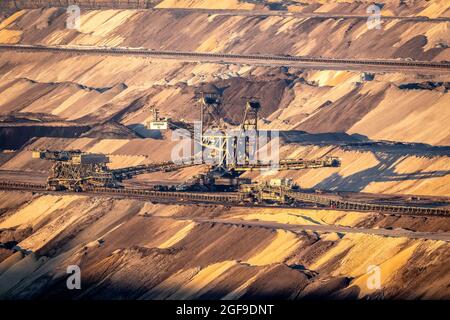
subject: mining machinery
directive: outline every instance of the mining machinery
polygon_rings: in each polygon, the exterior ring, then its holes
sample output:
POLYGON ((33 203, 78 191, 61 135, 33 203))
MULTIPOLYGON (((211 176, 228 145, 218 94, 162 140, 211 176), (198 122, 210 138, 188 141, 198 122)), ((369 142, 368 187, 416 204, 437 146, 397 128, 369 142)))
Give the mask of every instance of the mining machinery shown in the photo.
POLYGON ((152 106, 150 110, 152 114, 151 120, 146 122, 146 128, 149 130, 153 130, 164 131, 169 129, 174 130, 180 129, 187 130, 191 135, 194 134, 194 128, 192 124, 186 122, 182 119, 178 120, 175 120, 171 118, 165 117, 160 117, 160 111, 156 107, 152 106))
POLYGON ((220 90, 213 85, 210 84, 203 87, 201 91, 197 92, 198 98, 198 104, 200 111, 201 126, 200 135, 195 138, 197 144, 201 146, 202 162, 211 163, 216 175, 219 171, 225 176, 236 175, 235 168, 240 165, 245 165, 251 163, 257 164, 256 157, 258 146, 258 113, 261 106, 257 98, 252 97, 246 98, 246 102, 244 110, 243 119, 240 125, 236 125, 230 122, 231 117, 226 117, 226 112, 222 106, 222 96, 220 90))
POLYGON ((243 98, 246 99, 246 103, 243 120, 241 126, 241 130, 243 131, 258 130, 258 113, 261 108, 261 104, 260 103, 256 97, 251 97, 247 98, 243 98))
POLYGON ((257 97, 245 97, 245 104, 243 118, 239 126, 234 126, 225 120, 226 112, 222 107, 222 95, 218 88, 210 84, 203 87, 201 91, 197 93, 201 122, 201 133, 195 142, 201 146, 201 155, 207 157, 202 159, 202 164, 213 158, 214 162, 209 172, 196 178, 197 185, 211 186, 215 189, 224 189, 239 188, 239 185, 246 183, 246 179, 241 179, 240 175, 249 171, 274 170, 278 171, 285 170, 293 170, 312 169, 326 167, 337 167, 341 165, 339 159, 334 157, 324 157, 320 159, 309 160, 303 159, 282 159, 273 163, 257 159, 258 149, 262 147, 260 143, 260 132, 258 126, 258 115, 261 109, 261 104, 257 97))
POLYGON ((79 150, 60 151, 44 150, 33 150, 32 157, 36 159, 48 160, 53 162, 47 181, 47 189, 52 191, 65 190, 75 191, 79 192, 96 187, 115 188, 121 188, 121 182, 126 179, 130 179, 137 175, 161 171, 166 172, 175 171, 192 165, 186 160, 181 164, 177 164, 170 161, 158 163, 153 163, 135 166, 113 169, 108 169, 109 158, 103 154, 86 153, 79 150))
MULTIPOLYGON (((254 97, 245 98, 245 105, 242 122, 238 126, 230 121, 231 117, 226 117, 226 112, 222 107, 222 93, 215 85, 208 84, 197 95, 197 102, 200 109, 201 126, 199 130, 194 130, 194 145, 199 146, 200 151, 185 159, 180 164, 169 161, 161 163, 155 163, 111 170, 107 166, 109 159, 106 155, 86 153, 79 150, 64 151, 38 150, 33 151, 33 157, 53 161, 47 183, 48 190, 62 190, 81 191, 98 187, 113 188, 120 188, 122 180, 131 178, 135 175, 159 171, 175 171, 185 167, 203 164, 209 165, 209 169, 206 173, 198 175, 181 185, 175 187, 181 190, 224 191, 238 191, 241 185, 251 184, 251 180, 240 177, 244 173, 249 171, 276 170, 297 170, 327 167, 336 167, 340 165, 339 159, 330 157, 310 160, 302 159, 282 159, 273 163, 256 159, 255 155, 261 147, 259 138, 258 115, 261 105, 258 99, 254 97)), ((158 109, 152 108, 153 120, 149 127, 155 129, 166 129, 170 119, 160 117, 158 109)))
POLYGON ((53 162, 47 182, 47 189, 52 191, 65 190, 75 191, 79 192, 92 186, 117 187, 117 180, 113 172, 108 169, 109 158, 102 154, 85 153, 78 150, 63 151, 41 150, 34 150, 32 154, 32 158, 39 159, 48 160, 53 162))
MULTIPOLYGON (((63 151, 33 150, 33 158, 48 160, 53 162, 47 186, 33 183, 0 182, 0 188, 10 188, 20 190, 62 190, 95 192, 97 194, 127 196, 143 198, 148 200, 201 202, 210 203, 234 203, 242 205, 255 205, 266 204, 299 207, 310 206, 346 210, 384 212, 394 214, 429 215, 450 216, 449 207, 416 206, 399 204, 374 200, 364 201, 351 201, 338 193, 301 189, 290 178, 272 179, 268 181, 256 182, 241 176, 244 172, 256 170, 274 170, 265 163, 247 163, 231 166, 224 161, 218 165, 212 165, 207 173, 197 175, 180 185, 158 186, 143 188, 122 187, 119 182, 138 174, 160 171, 173 171, 192 165, 192 161, 183 161, 182 165, 171 162, 155 163, 111 170, 107 166, 109 159, 106 155, 86 153, 79 150, 63 151)), ((340 166, 340 159, 332 157, 323 157, 319 159, 281 159, 276 170, 298 170, 340 166)), ((223 111, 218 110, 221 100, 217 92, 208 91, 201 96, 202 115, 208 114, 209 120, 203 122, 219 129, 225 127, 224 121, 215 116, 223 111)), ((247 100, 243 121, 240 127, 241 131, 258 131, 257 121, 260 104, 255 98, 247 100)), ((199 142, 203 148, 215 148, 216 151, 227 152, 226 145, 221 151, 213 140, 221 138, 219 134, 212 136, 203 127, 199 142)))
POLYGON ((158 109, 153 107, 151 110, 152 114, 152 119, 151 121, 147 123, 147 128, 151 130, 167 130, 169 126, 168 124, 170 119, 166 118, 161 118, 158 109))
MULTIPOLYGON (((239 159, 241 164, 245 164, 256 163, 255 160, 257 155, 259 142, 258 139, 258 113, 261 107, 260 103, 256 97, 250 97, 248 98, 244 98, 246 102, 244 110, 243 120, 242 120, 239 133, 240 133, 236 143, 237 143, 238 147, 241 143, 243 145, 238 149, 243 151, 242 155, 238 153, 236 158, 239 159)), ((237 167, 232 168, 236 169, 237 167)))
POLYGON ((198 104, 200 109, 201 127, 196 136, 194 133, 194 143, 200 146, 201 152, 195 156, 201 156, 201 162, 205 162, 215 166, 215 171, 226 171, 227 144, 230 138, 226 133, 226 124, 224 121, 225 115, 224 110, 222 107, 222 96, 219 89, 215 86, 210 84, 203 87, 201 91, 196 93, 199 95, 198 104))

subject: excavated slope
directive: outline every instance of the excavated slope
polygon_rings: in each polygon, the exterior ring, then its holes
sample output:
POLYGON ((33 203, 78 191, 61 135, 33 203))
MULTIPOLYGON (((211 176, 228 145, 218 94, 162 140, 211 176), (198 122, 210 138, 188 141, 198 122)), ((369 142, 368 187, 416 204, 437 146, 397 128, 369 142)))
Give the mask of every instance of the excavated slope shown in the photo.
MULTIPOLYGON (((449 232, 450 226, 446 218, 401 216, 326 210, 252 208, 193 205, 162 205, 132 200, 89 196, 0 192, 0 298, 193 299, 324 298, 450 299, 449 242, 376 235, 362 232, 363 228, 415 232, 449 232), (66 290, 67 265, 80 265, 82 272, 82 292, 66 290), (293 226, 354 228, 353 232, 289 231, 275 223, 293 226), (380 266, 382 290, 371 290, 367 284, 369 267, 380 266), (210 219, 230 219, 238 222, 232 224, 210 219), (255 222, 266 223, 265 227, 245 224, 255 222)), ((305 130, 313 133, 334 132, 326 137, 361 140, 374 139, 449 145, 448 76, 378 73, 373 81, 362 81, 360 73, 347 71, 319 71, 203 63, 188 63, 172 60, 94 56, 75 57, 63 54, 0 52, 0 114, 7 120, 33 115, 59 123, 102 124, 90 132, 96 136, 105 128, 120 128, 117 123, 127 126, 148 139, 108 139, 88 136, 76 139, 43 138, 32 141, 25 149, 1 154, 1 170, 22 170, 28 178, 43 179, 51 163, 31 159, 32 148, 72 149, 109 154, 112 168, 169 160, 175 143, 167 131, 157 135, 145 129, 152 106, 157 106, 163 115, 178 120, 198 120, 194 94, 203 82, 215 83, 224 93, 224 108, 230 120, 240 122, 243 105, 242 96, 259 96, 262 103, 261 122, 264 129, 305 130)), ((434 61, 449 60, 448 21, 383 20, 384 31, 366 29, 365 20, 357 19, 229 15, 204 12, 129 10, 86 10, 83 6, 81 30, 67 30, 65 8, 20 10, 0 21, 0 43, 28 43, 146 47, 151 49, 304 55, 367 58, 409 58, 434 61)), ((316 158, 326 155, 339 156, 342 167, 278 173, 277 177, 292 177, 301 187, 355 191, 433 195, 449 195, 450 171, 448 149, 425 146, 388 144, 346 147, 330 142, 313 145, 308 139, 320 139, 297 131, 288 136, 295 141, 282 147, 282 157, 316 158)), ((275 8, 302 12, 364 14, 369 2, 321 1, 260 1, 220 1, 220 9, 243 10, 275 8)), ((385 15, 422 15, 432 18, 450 16, 447 1, 420 1, 410 5, 388 0, 382 10, 385 15)), ((131 181, 136 184, 162 180, 184 181, 205 168, 188 168, 179 172, 145 175, 131 181)), ((218 9, 217 1, 165 0, 157 3, 158 7, 218 9)), ((253 173, 246 176, 261 180, 275 177, 253 173)))
POLYGON ((24 113, 49 114, 57 119, 88 123, 117 120, 145 136, 145 123, 151 118, 150 109, 155 105, 163 115, 178 120, 199 120, 199 113, 195 105, 195 94, 203 82, 211 82, 223 90, 225 115, 236 122, 242 121, 243 96, 259 96, 262 103, 263 128, 274 129, 298 129, 314 133, 335 131, 362 134, 371 139, 414 142, 442 145, 450 145, 450 132, 446 123, 450 120, 448 87, 449 83, 447 75, 425 77, 419 75, 385 74, 376 74, 374 80, 361 82, 360 73, 347 71, 307 71, 295 69, 178 62, 174 60, 151 60, 129 57, 124 65, 122 57, 82 56, 78 57, 45 53, 27 54, 1 52, 1 68, 0 87, 3 91, 0 100, 0 114, 24 113))
POLYGON ((78 45, 140 47, 158 50, 168 50, 210 52, 245 53, 257 54, 266 53, 285 55, 304 55, 341 58, 395 58, 439 61, 450 60, 449 35, 449 21, 432 21, 388 20, 382 21, 382 29, 368 29, 365 19, 351 18, 307 18, 303 17, 226 15, 198 12, 145 11, 141 10, 105 10, 83 11, 80 20, 80 30, 66 29, 67 14, 64 8, 53 8, 44 10, 22 10, 4 20, 0 27, 0 43, 13 43, 59 45, 78 45))
MULTIPOLYGON (((246 216, 243 210, 209 206, 157 205, 137 201, 81 196, 24 196, 11 192, 1 192, 0 198, 8 200, 0 217, 0 239, 8 245, 0 249, 0 298, 44 298, 185 299, 236 299, 275 298, 290 299, 325 296, 337 299, 373 297, 396 298, 449 299, 449 246, 447 242, 384 237, 354 233, 348 234, 302 232, 297 234, 286 230, 193 221, 197 217, 246 216), (82 290, 76 293, 65 288, 67 265, 78 264, 82 271, 82 290), (382 290, 369 289, 367 285, 367 268, 372 265, 380 266, 382 290)), ((305 219, 316 220, 323 224, 334 223, 352 226, 361 225, 366 221, 374 226, 383 226, 383 218, 379 215, 364 215, 355 219, 355 213, 329 213, 326 219, 320 212, 300 210, 281 211, 276 215, 304 215, 305 219)), ((414 219, 421 219, 420 225, 433 229, 433 217, 427 224, 421 217, 398 221, 398 226, 416 229, 414 219)), ((253 210, 261 218, 268 210, 253 210)), ((443 228, 442 222, 436 221, 443 228)))

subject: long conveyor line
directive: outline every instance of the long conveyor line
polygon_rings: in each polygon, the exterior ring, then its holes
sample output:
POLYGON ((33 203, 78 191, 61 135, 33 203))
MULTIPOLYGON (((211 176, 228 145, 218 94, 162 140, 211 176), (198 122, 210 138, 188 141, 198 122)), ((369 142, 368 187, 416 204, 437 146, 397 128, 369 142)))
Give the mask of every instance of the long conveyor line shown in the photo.
POLYGON ((336 198, 300 192, 289 191, 285 194, 296 200, 297 200, 319 204, 332 208, 344 210, 359 211, 371 211, 396 214, 416 215, 450 216, 450 209, 448 208, 420 207, 395 205, 388 205, 341 200, 336 198))
MULTIPOLYGON (((282 193, 287 196, 298 201, 321 205, 327 208, 354 211, 362 211, 409 215, 438 216, 450 217, 450 208, 421 207, 392 205, 386 205, 342 200, 329 196, 289 190, 282 193)), ((222 192, 218 193, 208 192, 189 192, 167 191, 158 191, 142 189, 122 188, 91 188, 85 191, 88 194, 92 194, 115 195, 137 197, 152 200, 167 200, 210 203, 227 204, 252 203, 253 199, 248 193, 233 192, 222 192)), ((17 190, 41 192, 46 190, 46 185, 41 184, 6 181, 0 182, 0 189, 9 190, 17 190)), ((270 193, 276 193, 280 190, 276 188, 267 188, 263 191, 270 193)))
POLYGON ((419 61, 411 61, 387 59, 353 59, 331 58, 304 56, 292 56, 270 55, 266 54, 262 55, 238 54, 192 52, 170 51, 153 50, 138 48, 110 47, 105 48, 84 46, 55 46, 33 45, 11 45, 5 44, 0 46, 0 50, 55 52, 75 54, 98 54, 144 56, 171 57, 202 58, 234 59, 241 59, 265 62, 294 62, 342 65, 376 66, 395 67, 407 70, 412 67, 427 69, 431 69, 450 70, 450 62, 419 61))

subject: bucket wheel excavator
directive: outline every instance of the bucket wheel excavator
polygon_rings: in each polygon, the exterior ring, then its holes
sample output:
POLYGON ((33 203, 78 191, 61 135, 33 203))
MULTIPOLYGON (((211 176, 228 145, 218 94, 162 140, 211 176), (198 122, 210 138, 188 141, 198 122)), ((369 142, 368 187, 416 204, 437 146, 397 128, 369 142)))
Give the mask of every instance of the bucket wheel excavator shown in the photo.
POLYGON ((197 103, 200 110, 201 126, 201 136, 194 142, 201 146, 203 159, 204 164, 209 160, 214 159, 214 163, 211 165, 208 173, 194 177, 189 183, 191 186, 197 185, 210 186, 214 189, 237 189, 240 185, 249 183, 249 179, 244 179, 239 176, 248 171, 274 170, 278 171, 285 170, 298 170, 340 166, 340 160, 335 157, 325 157, 318 159, 277 159, 276 164, 266 161, 257 160, 258 150, 263 147, 260 143, 260 131, 258 127, 258 116, 262 106, 258 98, 246 96, 242 122, 237 126, 232 125, 224 119, 231 119, 222 106, 222 96, 220 90, 212 84, 203 87, 201 91, 197 93, 197 103))

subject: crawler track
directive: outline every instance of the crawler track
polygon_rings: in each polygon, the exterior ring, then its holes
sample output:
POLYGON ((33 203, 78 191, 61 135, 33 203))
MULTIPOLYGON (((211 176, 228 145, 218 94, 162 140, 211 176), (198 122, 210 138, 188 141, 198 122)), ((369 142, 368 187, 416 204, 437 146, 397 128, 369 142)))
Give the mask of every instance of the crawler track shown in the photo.
MULTIPOLYGON (((124 189, 108 188, 91 188, 85 191, 87 194, 102 195, 120 196, 167 202, 167 201, 188 202, 228 204, 241 204, 254 205, 248 194, 235 192, 224 192, 220 193, 204 192, 185 192, 157 191, 141 189, 134 189, 128 188, 124 189)), ((311 203, 323 206, 326 208, 353 211, 357 211, 378 212, 392 214, 422 216, 443 216, 450 217, 450 209, 446 208, 417 207, 411 206, 382 205, 377 204, 347 201, 341 200, 330 196, 320 195, 296 191, 288 191, 283 194, 299 202, 311 203)), ((18 182, 6 181, 0 182, 0 189, 7 190, 18 190, 36 192, 46 192, 46 185, 42 184, 18 182)), ((264 191, 268 193, 277 193, 277 189, 265 189, 264 191)))
POLYGON ((133 48, 111 47, 104 48, 83 46, 52 46, 30 45, 0 45, 0 51, 39 52, 44 52, 65 53, 79 55, 127 55, 134 56, 153 57, 165 59, 176 59, 190 61, 221 62, 226 63, 256 64, 267 65, 281 65, 305 67, 347 69, 369 69, 391 71, 416 72, 419 71, 450 72, 450 62, 411 61, 389 60, 374 60, 340 59, 304 56, 255 55, 216 53, 182 52, 176 51, 159 51, 140 48, 133 48))

